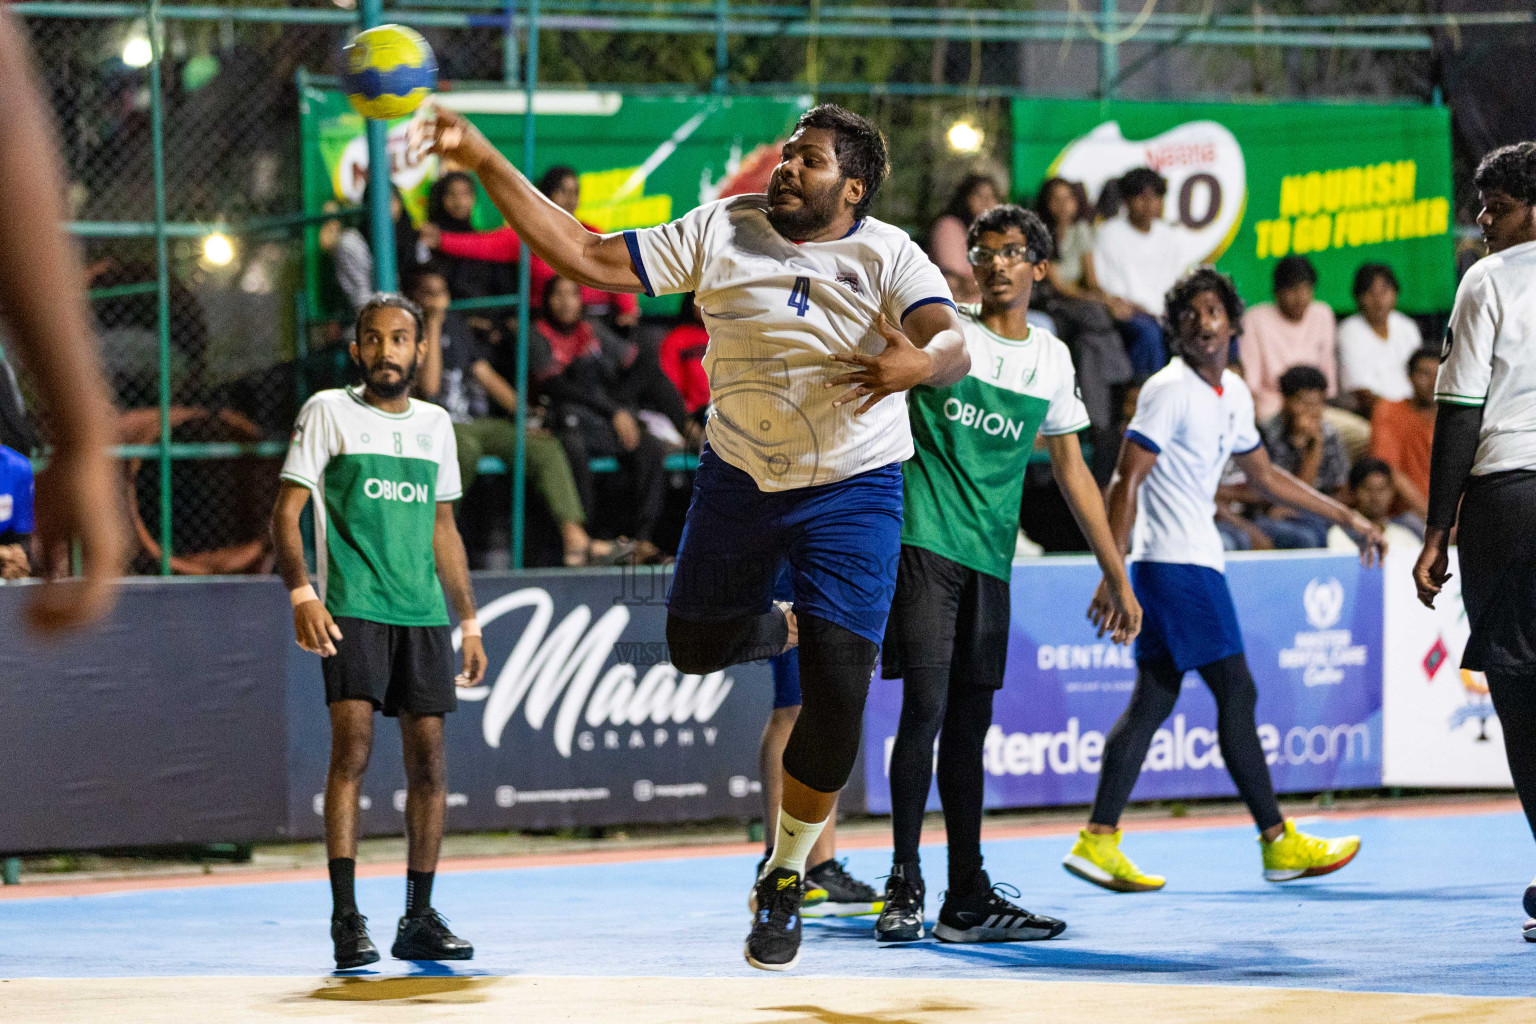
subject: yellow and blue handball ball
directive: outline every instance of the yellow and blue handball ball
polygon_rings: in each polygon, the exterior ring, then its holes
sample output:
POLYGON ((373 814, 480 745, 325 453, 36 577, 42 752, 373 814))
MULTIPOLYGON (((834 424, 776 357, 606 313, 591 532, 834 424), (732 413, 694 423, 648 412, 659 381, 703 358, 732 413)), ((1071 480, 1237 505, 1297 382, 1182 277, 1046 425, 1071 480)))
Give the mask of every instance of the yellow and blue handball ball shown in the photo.
POLYGON ((360 32, 342 51, 343 87, 353 107, 366 118, 390 120, 407 116, 414 112, 434 89, 437 81, 437 64, 431 47, 421 35, 412 29, 398 24, 385 24, 360 32))

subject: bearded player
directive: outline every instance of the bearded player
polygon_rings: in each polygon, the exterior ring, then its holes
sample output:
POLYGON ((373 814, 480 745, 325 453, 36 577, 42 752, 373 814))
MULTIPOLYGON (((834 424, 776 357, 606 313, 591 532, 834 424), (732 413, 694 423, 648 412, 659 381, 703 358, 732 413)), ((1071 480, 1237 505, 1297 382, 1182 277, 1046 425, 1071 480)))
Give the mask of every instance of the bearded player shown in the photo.
POLYGON ((673 663, 683 672, 700 674, 781 653, 798 627, 803 705, 783 754, 784 784, 773 851, 753 891, 746 959, 761 970, 787 970, 799 960, 802 890, 806 861, 856 761, 865 700, 891 602, 902 524, 902 462, 914 453, 904 392, 919 384, 947 386, 964 376, 970 365, 956 312, 940 272, 902 231, 866 215, 889 170, 885 139, 871 121, 828 103, 801 116, 766 192, 714 201, 658 228, 595 235, 544 196, 460 116, 439 110, 435 150, 477 173, 489 196, 524 242, 562 276, 611 292, 693 293, 711 339, 704 361, 714 403, 669 599, 668 638, 673 663), (787 559, 795 598, 793 610, 772 604, 773 579, 787 559))
POLYGON ((443 716, 457 708, 456 686, 474 686, 486 666, 464 549, 453 518, 453 503, 462 494, 453 426, 444 408, 408 397, 419 362, 425 356, 424 315, 418 306, 399 295, 374 296, 359 312, 351 355, 364 371, 362 387, 320 391, 300 409, 272 521, 278 569, 290 591, 298 644, 321 657, 333 741, 323 810, 333 899, 332 934, 337 969, 357 968, 380 959, 355 900, 358 794, 370 758, 375 711, 400 719, 406 781, 407 882, 405 907, 391 951, 394 958, 412 960, 468 960, 474 955, 471 944, 454 935, 430 902, 446 807, 443 716), (313 495, 319 593, 308 580, 299 514, 313 495), (444 588, 453 602, 463 633, 463 671, 456 679, 444 588))

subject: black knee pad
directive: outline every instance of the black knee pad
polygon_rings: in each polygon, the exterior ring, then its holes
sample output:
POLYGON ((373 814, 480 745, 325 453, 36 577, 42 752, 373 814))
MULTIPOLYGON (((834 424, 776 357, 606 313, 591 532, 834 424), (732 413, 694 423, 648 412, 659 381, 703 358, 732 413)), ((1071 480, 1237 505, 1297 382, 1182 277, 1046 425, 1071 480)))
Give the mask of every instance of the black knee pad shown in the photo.
POLYGON ((786 774, 812 789, 825 793, 837 792, 845 785, 855 765, 861 734, 863 709, 878 655, 878 644, 816 616, 804 615, 798 618, 802 703, 801 711, 784 753, 783 763, 786 774))
POLYGON ((787 641, 787 622, 781 612, 774 610, 762 615, 719 621, 693 620, 668 613, 667 638, 671 663, 683 674, 704 675, 744 661, 764 660, 780 652, 787 641))

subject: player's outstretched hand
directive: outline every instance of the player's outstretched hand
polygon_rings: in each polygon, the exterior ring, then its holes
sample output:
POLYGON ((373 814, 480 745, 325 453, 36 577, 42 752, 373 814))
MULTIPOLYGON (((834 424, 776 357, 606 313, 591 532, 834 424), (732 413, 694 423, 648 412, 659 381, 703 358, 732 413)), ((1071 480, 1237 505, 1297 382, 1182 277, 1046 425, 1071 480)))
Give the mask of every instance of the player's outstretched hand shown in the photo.
POLYGON ((1418 597, 1426 607, 1433 608, 1435 599, 1451 576, 1448 569, 1447 530, 1431 528, 1426 531, 1425 541, 1412 573, 1418 597))
POLYGON ((1380 565, 1385 555, 1387 544, 1382 530, 1364 516, 1356 512, 1351 517, 1347 529, 1353 535, 1360 550, 1361 563, 1367 567, 1374 567, 1380 565))
POLYGON ((295 635, 300 648, 323 657, 334 656, 337 652, 334 642, 343 639, 341 631, 321 601, 311 600, 296 606, 294 610, 295 635))
POLYGON ((835 408, 866 397, 854 414, 861 415, 883 399, 893 394, 905 391, 929 379, 933 372, 932 356, 914 345, 906 335, 890 324, 882 313, 875 324, 887 343, 885 349, 877 356, 856 353, 836 353, 829 356, 830 362, 854 365, 860 369, 834 377, 825 384, 828 389, 849 383, 856 386, 832 402, 835 408))
POLYGON ((443 159, 452 161, 471 171, 477 171, 485 161, 496 155, 496 150, 479 130, 460 114, 435 104, 432 108, 432 120, 429 130, 432 142, 429 150, 443 159))
POLYGON ((126 551, 126 531, 121 517, 116 475, 104 452, 75 452, 56 450, 50 464, 37 476, 35 492, 36 539, 40 553, 39 573, 48 581, 33 597, 26 612, 31 627, 42 635, 81 627, 104 616, 115 603, 118 580, 123 570, 126 551), (70 544, 78 539, 83 573, 79 579, 61 580, 68 570, 70 544))
POLYGON ((1097 628, 1099 637, 1110 634, 1114 643, 1124 645, 1131 643, 1140 632, 1143 614, 1142 609, 1127 580, 1115 585, 1107 579, 1101 579, 1090 604, 1088 618, 1097 628))
POLYGON ((481 636, 463 636, 462 644, 463 669, 455 679, 456 685, 461 688, 476 686, 483 680, 488 663, 481 636))

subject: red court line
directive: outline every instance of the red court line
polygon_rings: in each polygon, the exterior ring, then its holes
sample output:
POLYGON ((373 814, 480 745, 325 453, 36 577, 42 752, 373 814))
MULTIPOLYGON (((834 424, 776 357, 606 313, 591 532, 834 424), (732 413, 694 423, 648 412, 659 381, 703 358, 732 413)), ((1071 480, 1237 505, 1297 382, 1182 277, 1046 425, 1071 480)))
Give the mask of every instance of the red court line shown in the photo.
MULTIPOLYGON (((0 887, 0 900, 73 897, 156 890, 325 880, 328 876, 324 867, 286 870, 238 872, 189 876, 182 875, 65 881, 30 881, 23 885, 0 887)), ((761 854, 762 844, 738 842, 680 846, 577 851, 562 853, 452 858, 439 862, 439 873, 602 864, 761 854)), ((1291 816, 1343 820, 1372 817, 1402 819, 1449 817, 1519 811, 1519 801, 1509 798, 1463 803, 1443 803, 1347 810, 1311 810, 1291 816)), ((1123 823, 1127 832, 1179 831, 1251 825, 1251 818, 1242 812, 1215 815, 1134 820, 1123 823)), ((1072 821, 990 826, 983 829, 984 840, 1075 836, 1080 826, 1072 821)), ((889 846, 889 837, 882 831, 860 831, 839 836, 840 849, 863 849, 889 846)), ((358 864, 358 877, 403 875, 404 861, 358 864)), ((944 842, 943 829, 926 829, 923 835, 924 844, 944 842)))

